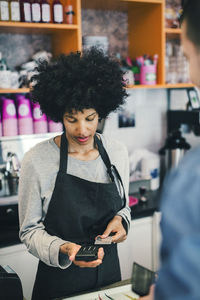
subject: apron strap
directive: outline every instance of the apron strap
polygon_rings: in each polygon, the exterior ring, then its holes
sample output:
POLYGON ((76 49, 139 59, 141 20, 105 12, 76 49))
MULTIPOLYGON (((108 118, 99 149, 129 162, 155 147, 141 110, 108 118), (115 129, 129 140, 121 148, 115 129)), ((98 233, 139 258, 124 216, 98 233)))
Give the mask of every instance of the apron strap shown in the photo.
POLYGON ((68 142, 67 140, 65 130, 61 136, 60 154, 60 156, 59 171, 60 171, 64 173, 66 173, 67 167, 68 151, 68 142))
POLYGON ((119 180, 122 187, 123 192, 123 196, 120 198, 123 198, 124 201, 123 208, 126 206, 125 194, 125 190, 124 187, 123 182, 119 173, 115 165, 111 164, 110 159, 105 149, 101 140, 101 139, 98 138, 96 134, 94 137, 94 139, 96 144, 97 144, 99 152, 107 168, 107 171, 110 177, 111 181, 116 183, 116 180, 119 180))
POLYGON ((107 171, 112 181, 114 181, 114 177, 111 171, 112 167, 112 165, 110 161, 109 157, 104 147, 102 142, 97 136, 96 134, 94 137, 95 144, 98 146, 98 149, 102 159, 104 162, 107 168, 107 171))

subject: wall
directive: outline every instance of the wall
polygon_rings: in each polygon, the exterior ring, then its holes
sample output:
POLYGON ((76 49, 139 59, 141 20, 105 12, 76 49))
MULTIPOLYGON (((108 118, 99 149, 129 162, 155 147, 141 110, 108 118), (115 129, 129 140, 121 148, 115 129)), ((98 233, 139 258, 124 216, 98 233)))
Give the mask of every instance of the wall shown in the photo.
POLYGON ((149 150, 157 153, 160 148, 163 144, 166 137, 166 112, 167 108, 166 91, 161 89, 162 90, 148 90, 130 90, 129 92, 130 96, 128 97, 127 102, 125 106, 130 111, 135 113, 135 127, 123 128, 118 128, 118 113, 111 114, 107 121, 105 125, 105 133, 110 134, 114 137, 124 142, 127 146, 129 153, 136 149, 145 147, 149 150))

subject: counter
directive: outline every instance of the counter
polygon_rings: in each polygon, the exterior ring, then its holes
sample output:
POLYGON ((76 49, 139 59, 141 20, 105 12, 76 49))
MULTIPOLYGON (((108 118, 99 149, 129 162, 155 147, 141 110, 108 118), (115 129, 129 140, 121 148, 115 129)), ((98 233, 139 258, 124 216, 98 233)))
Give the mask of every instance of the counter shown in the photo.
POLYGON ((98 297, 100 296, 102 300, 108 300, 110 296, 111 298, 109 299, 124 300, 136 299, 140 297, 139 296, 133 292, 132 293, 130 279, 128 280, 124 280, 105 287, 99 289, 99 290, 88 292, 83 294, 65 298, 61 298, 59 299, 66 300, 64 299, 71 300, 92 300, 99 299, 98 297))
MULTIPOLYGON (((138 204, 131 207, 131 217, 132 219, 136 219, 149 216, 152 216, 155 211, 159 211, 160 202, 159 204, 160 196, 160 191, 156 191, 147 191, 145 195, 145 196, 147 199, 147 201, 143 203, 140 200, 138 204)), ((139 193, 133 193, 131 195, 139 199, 140 197, 139 193)))

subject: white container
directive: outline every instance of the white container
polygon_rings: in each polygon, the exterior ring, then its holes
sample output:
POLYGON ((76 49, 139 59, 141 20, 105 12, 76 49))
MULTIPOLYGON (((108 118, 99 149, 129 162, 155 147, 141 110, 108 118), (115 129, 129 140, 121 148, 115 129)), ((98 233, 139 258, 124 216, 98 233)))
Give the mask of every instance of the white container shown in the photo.
POLYGON ((156 190, 159 188, 160 182, 159 173, 160 175, 160 161, 159 156, 155 154, 156 155, 151 155, 142 159, 141 162, 141 172, 142 178, 147 179, 151 179, 150 186, 151 190, 156 190))
POLYGON ((11 88, 11 71, 6 70, 2 70, 1 72, 0 70, 0 88, 4 89, 11 88))

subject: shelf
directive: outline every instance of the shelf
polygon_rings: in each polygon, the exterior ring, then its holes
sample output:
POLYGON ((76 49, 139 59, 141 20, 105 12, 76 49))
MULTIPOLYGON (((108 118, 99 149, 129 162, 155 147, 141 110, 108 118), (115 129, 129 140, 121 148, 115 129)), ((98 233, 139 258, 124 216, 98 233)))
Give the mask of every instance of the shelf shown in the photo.
POLYGON ((167 38, 172 39, 180 39, 181 31, 181 29, 179 28, 165 28, 165 33, 167 38))
POLYGON ((176 88, 174 89, 178 88, 176 89, 181 88, 186 88, 195 87, 195 85, 191 83, 179 83, 175 84, 165 84, 165 88, 176 88))
POLYGON ((14 94, 23 93, 21 94, 25 93, 29 93, 30 91, 30 89, 28 88, 20 88, 18 89, 0 89, 0 94, 14 94))
MULTIPOLYGON (((179 83, 175 84, 165 84, 147 85, 137 85, 127 86, 126 89, 152 89, 175 88, 186 88, 193 87, 195 86, 191 83, 179 83)), ((0 89, 0 94, 17 94, 30 93, 30 91, 28 88, 24 88, 22 89, 0 89)))
POLYGON ((128 4, 134 3, 139 4, 162 4, 163 2, 163 0, 111 0, 107 1, 99 0, 82 0, 82 8, 89 9, 95 9, 110 10, 127 11, 128 9, 128 4))
POLYGON ((121 2, 132 2, 141 3, 156 4, 163 4, 163 0, 121 0, 121 2))
POLYGON ((0 21, 0 32, 4 32, 21 33, 46 33, 46 34, 55 32, 59 32, 65 30, 74 30, 78 29, 78 25, 72 24, 74 25, 64 24, 44 23, 36 23, 16 22, 8 22, 0 21))
POLYGON ((149 85, 134 85, 126 87, 126 89, 171 89, 171 88, 175 89, 186 88, 193 87, 195 86, 191 83, 178 83, 176 84, 165 84, 149 85))
POLYGON ((18 140, 18 141, 26 139, 41 138, 50 138, 61 134, 61 132, 47 132, 49 133, 33 134, 20 135, 12 136, 1 136, 0 138, 0 142, 9 141, 14 141, 18 140))

